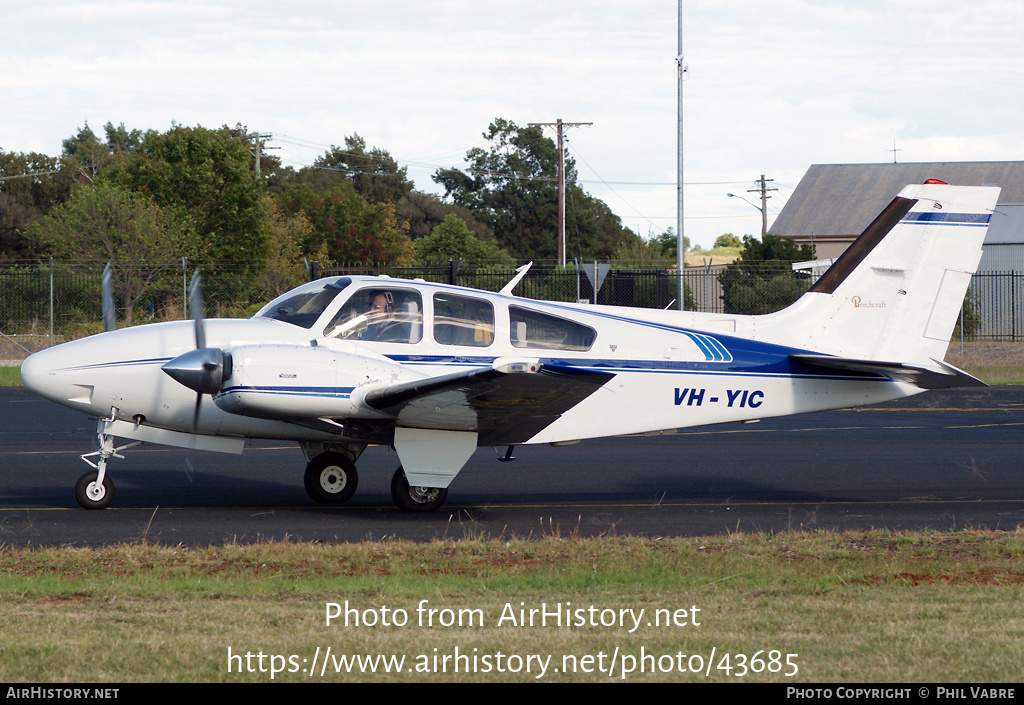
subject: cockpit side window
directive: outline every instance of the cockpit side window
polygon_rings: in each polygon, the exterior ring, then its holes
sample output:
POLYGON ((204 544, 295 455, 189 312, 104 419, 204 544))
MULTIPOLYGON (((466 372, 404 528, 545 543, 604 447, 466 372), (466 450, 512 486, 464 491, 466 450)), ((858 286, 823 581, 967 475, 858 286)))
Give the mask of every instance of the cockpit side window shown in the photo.
POLYGON ((510 332, 512 346, 519 348, 537 348, 583 352, 591 349, 596 337, 596 331, 588 326, 539 312, 510 305, 509 310, 511 327, 510 332))
POLYGON ((355 293, 326 327, 324 331, 324 336, 351 340, 402 343, 410 344, 419 342, 422 337, 422 300, 418 291, 387 287, 371 287, 355 293))
POLYGON ((459 296, 444 292, 434 294, 433 300, 434 314, 433 336, 437 343, 448 345, 456 345, 478 347, 488 347, 494 340, 494 309, 489 301, 469 297, 459 296))
POLYGON ((277 320, 305 328, 311 328, 341 291, 351 284, 349 277, 340 277, 335 279, 317 281, 286 293, 264 306, 255 316, 277 320))

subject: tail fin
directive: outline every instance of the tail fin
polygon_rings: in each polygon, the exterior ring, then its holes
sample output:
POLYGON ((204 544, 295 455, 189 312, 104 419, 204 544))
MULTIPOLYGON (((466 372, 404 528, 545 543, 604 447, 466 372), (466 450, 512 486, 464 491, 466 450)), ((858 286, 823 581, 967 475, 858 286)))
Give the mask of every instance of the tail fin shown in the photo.
POLYGON ((982 244, 1001 189, 994 187, 970 187, 930 183, 906 187, 796 305, 781 321, 806 349, 852 360, 894 361, 908 363, 948 374, 938 362, 943 359, 970 281, 980 261, 982 244))

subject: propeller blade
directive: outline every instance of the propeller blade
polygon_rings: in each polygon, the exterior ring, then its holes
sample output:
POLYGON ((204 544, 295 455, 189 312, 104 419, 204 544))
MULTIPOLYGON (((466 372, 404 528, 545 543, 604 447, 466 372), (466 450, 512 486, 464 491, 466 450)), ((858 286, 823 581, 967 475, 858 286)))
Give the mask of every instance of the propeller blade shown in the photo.
POLYGON ((112 262, 108 261, 103 271, 101 282, 102 286, 102 315, 105 333, 116 329, 116 317, 112 283, 112 262))
POLYGON ((199 422, 200 414, 200 410, 202 399, 202 393, 197 393, 196 400, 193 417, 192 428, 193 432, 197 431, 199 422))
POLYGON ((201 287, 201 276, 198 268, 195 269, 189 288, 189 303, 195 323, 196 348, 199 349, 205 348, 204 311, 203 299, 201 287))

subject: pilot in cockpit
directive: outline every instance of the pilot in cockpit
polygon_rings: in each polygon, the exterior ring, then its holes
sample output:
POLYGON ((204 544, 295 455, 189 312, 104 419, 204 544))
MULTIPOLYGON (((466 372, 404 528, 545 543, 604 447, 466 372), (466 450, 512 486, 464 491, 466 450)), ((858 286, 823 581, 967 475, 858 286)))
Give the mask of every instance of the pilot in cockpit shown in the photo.
POLYGON ((364 295, 354 296, 341 310, 325 331, 324 336, 352 340, 409 343, 419 342, 421 335, 421 318, 418 293, 412 292, 372 289, 364 295), (401 302, 400 312, 396 302, 401 302))
POLYGON ((394 317, 394 301, 391 292, 374 292, 368 298, 366 312, 366 327, 357 333, 356 338, 364 340, 376 340, 385 329, 392 324, 394 317))

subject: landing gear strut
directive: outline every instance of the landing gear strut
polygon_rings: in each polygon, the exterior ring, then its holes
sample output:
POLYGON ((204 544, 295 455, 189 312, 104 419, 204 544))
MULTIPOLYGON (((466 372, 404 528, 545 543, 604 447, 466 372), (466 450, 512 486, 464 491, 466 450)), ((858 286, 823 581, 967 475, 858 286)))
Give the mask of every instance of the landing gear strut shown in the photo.
POLYGON ((76 482, 75 493, 76 500, 83 508, 89 510, 100 510, 109 506, 114 496, 114 486, 112 480, 106 473, 106 465, 110 457, 124 458, 120 451, 139 445, 142 441, 137 441, 118 447, 114 447, 114 437, 107 432, 110 425, 116 420, 118 411, 117 407, 111 407, 111 412, 108 418, 99 419, 97 425, 97 434, 100 450, 80 456, 83 460, 97 470, 96 472, 87 472, 76 482), (90 460, 90 456, 99 456, 98 463, 90 460))
POLYGON ((402 466, 398 467, 393 477, 391 485, 391 492, 394 503, 404 512, 411 513, 426 513, 435 511, 441 507, 447 498, 448 488, 436 488, 416 486, 410 486, 402 466))

